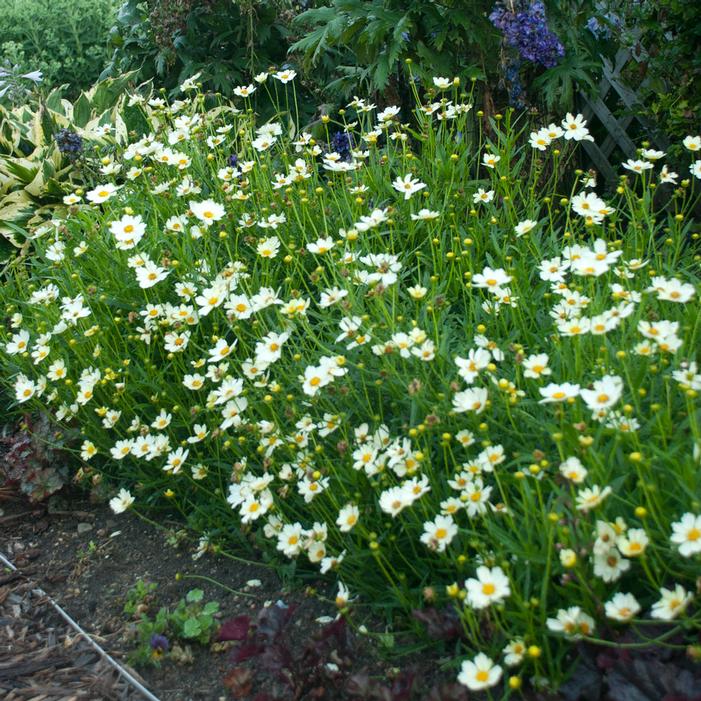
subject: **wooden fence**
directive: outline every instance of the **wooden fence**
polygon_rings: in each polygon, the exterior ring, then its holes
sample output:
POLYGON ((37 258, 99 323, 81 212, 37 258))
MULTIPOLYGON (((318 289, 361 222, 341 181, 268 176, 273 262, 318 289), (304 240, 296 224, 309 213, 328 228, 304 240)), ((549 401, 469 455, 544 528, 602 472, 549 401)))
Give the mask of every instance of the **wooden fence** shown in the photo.
MULTIPOLYGON (((582 104, 582 113, 592 127, 592 121, 598 119, 607 135, 601 145, 591 142, 583 142, 584 148, 592 163, 604 179, 609 182, 615 181, 620 173, 609 160, 617 147, 626 158, 635 158, 637 147, 629 135, 630 128, 635 126, 637 134, 641 129, 647 139, 658 148, 667 151, 669 143, 664 136, 657 134, 652 123, 636 113, 641 104, 634 90, 623 82, 621 75, 624 68, 632 61, 640 62, 644 56, 634 54, 628 49, 620 49, 612 62, 605 58, 602 79, 596 96, 580 93, 579 97, 582 104), (622 102, 624 109, 620 117, 615 116, 613 110, 618 111, 622 102), (610 105, 613 98, 617 104, 610 107, 607 104, 607 97, 610 105)), ((613 161, 617 166, 620 156, 613 161)))

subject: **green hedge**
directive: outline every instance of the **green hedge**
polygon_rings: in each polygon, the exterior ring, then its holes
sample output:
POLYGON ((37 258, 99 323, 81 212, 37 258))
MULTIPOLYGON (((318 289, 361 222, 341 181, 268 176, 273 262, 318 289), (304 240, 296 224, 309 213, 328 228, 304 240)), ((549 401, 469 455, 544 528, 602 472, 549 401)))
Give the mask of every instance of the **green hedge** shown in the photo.
POLYGON ((68 83, 76 94, 93 83, 98 77, 108 59, 108 35, 115 18, 117 4, 115 0, 0 0, 0 63, 19 64, 27 70, 41 70, 43 74, 43 84, 49 86, 68 83))

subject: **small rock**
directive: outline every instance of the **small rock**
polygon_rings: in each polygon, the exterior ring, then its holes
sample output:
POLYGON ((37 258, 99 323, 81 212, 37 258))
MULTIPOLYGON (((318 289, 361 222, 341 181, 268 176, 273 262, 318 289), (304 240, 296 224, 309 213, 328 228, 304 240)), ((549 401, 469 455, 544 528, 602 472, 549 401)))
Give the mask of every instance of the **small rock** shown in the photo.
POLYGON ((93 525, 89 523, 86 522, 82 522, 77 524, 77 533, 80 535, 84 534, 92 530, 93 529, 93 525))

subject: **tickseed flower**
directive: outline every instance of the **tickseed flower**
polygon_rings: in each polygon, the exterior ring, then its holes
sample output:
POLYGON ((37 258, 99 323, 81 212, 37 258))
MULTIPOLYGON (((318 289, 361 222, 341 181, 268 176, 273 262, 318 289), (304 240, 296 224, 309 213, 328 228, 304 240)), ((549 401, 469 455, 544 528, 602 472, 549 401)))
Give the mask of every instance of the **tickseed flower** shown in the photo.
POLYGON ((693 600, 693 595, 687 592, 682 585, 676 584, 673 590, 663 588, 659 589, 661 597, 653 606, 650 614, 652 618, 668 621, 676 618, 683 613, 688 605, 693 600))
POLYGON ((493 687, 500 681, 502 674, 502 668, 494 663, 489 657, 482 653, 478 653, 472 660, 467 660, 462 663, 461 670, 457 678, 459 683, 465 686, 470 690, 477 691, 493 687))
POLYGON ((416 192, 426 187, 426 184, 421 182, 417 179, 413 178, 411 174, 407 174, 402 178, 398 176, 392 183, 394 189, 404 194, 404 199, 407 200, 416 192))
POLYGON ((672 523, 672 531, 671 542, 678 546, 680 554, 684 557, 690 557, 695 554, 701 552, 701 515, 695 515, 691 513, 685 513, 678 522, 672 523))
POLYGON ((628 622, 638 614, 641 610, 640 605, 634 596, 630 594, 619 592, 613 596, 613 598, 605 604, 605 612, 608 619, 623 622, 628 622))
POLYGON ((470 606, 477 609, 485 608, 495 603, 499 603, 508 597, 511 593, 509 581, 503 571, 500 567, 489 568, 484 566, 479 566, 476 571, 476 578, 471 578, 465 581, 465 587, 467 591, 467 601, 470 606))
POLYGON ((112 498, 109 503, 110 507, 115 514, 119 514, 125 511, 134 503, 134 499, 128 490, 122 488, 116 497, 112 498))

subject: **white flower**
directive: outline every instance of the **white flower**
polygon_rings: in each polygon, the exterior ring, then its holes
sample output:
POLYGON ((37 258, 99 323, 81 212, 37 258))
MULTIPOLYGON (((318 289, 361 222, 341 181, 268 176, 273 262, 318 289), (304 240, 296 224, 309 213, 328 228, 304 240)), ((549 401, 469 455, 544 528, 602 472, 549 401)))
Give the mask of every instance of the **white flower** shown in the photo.
POLYGON ((623 168, 631 171, 637 174, 641 174, 643 171, 648 170, 654 168, 653 163, 646 161, 633 159, 629 159, 624 163, 622 164, 623 168))
POLYGON ((465 587, 467 591, 467 603, 475 609, 481 609, 504 600, 511 595, 509 579, 500 567, 489 568, 485 566, 479 566, 476 571, 476 578, 471 578, 465 581, 465 587))
POLYGON ((104 184, 106 185, 101 185, 86 193, 86 198, 91 202, 97 204, 102 203, 110 199, 119 188, 112 184, 104 184))
POLYGON ((290 69, 279 71, 272 74, 273 78, 278 79, 281 83, 285 84, 293 80, 297 75, 295 71, 290 69))
POLYGON ((402 178, 398 176, 392 183, 394 188, 399 192, 404 194, 404 199, 407 200, 416 192, 426 187, 426 184, 421 182, 417 179, 414 179, 411 174, 407 174, 402 178))
POLYGON ((522 236, 531 231, 537 226, 538 222, 530 219, 526 219, 516 225, 514 230, 517 236, 518 237, 522 236))
POLYGON ((446 515, 439 515, 432 521, 428 521, 423 524, 424 531, 419 540, 432 550, 439 552, 443 552, 457 534, 459 530, 451 517, 446 515))
POLYGON ((461 670, 457 678, 459 683, 471 690, 477 691, 495 686, 501 678, 502 674, 502 668, 494 663, 489 657, 482 653, 478 653, 473 660, 467 660, 462 663, 461 670))
POLYGON ((435 87, 441 90, 445 90, 452 86, 453 82, 452 80, 447 78, 441 77, 433 77, 432 81, 435 87))
POLYGON ((357 506, 353 504, 346 504, 339 512, 336 522, 341 532, 350 532, 356 525, 359 519, 359 510, 357 506))
POLYGON ((672 524, 673 533, 670 539, 672 543, 678 545, 680 554, 684 557, 690 557, 695 554, 701 552, 701 515, 695 515, 689 512, 681 516, 681 520, 672 524))
POLYGON ((666 621, 673 620, 684 611, 693 598, 693 595, 689 593, 680 585, 676 584, 674 589, 670 590, 665 588, 660 588, 661 599, 654 603, 650 614, 652 618, 666 621))
POLYGON ((593 632, 595 627, 593 619, 587 614, 583 612, 578 605, 567 609, 559 609, 555 618, 548 618, 546 624, 549 630, 558 633, 563 633, 568 636, 576 639, 583 635, 590 636, 593 632))
POLYGON ((485 388, 470 388, 463 391, 456 393, 453 398, 453 410, 458 413, 469 412, 473 412, 478 415, 485 409, 488 398, 488 390, 485 388))
POLYGON ((199 202, 189 201, 189 207, 194 216, 208 226, 215 222, 220 220, 224 217, 225 213, 224 207, 215 201, 207 199, 199 202))
POLYGON ((575 116, 568 112, 566 116, 562 121, 562 128, 564 131, 564 139, 569 140, 579 141, 586 140, 593 141, 593 140, 586 125, 583 115, 579 114, 575 116))
POLYGON ((119 514, 125 511, 134 503, 134 499, 128 490, 122 488, 116 497, 112 498, 109 503, 110 507, 115 514, 119 514))
POLYGON ((494 190, 485 191, 483 188, 479 188, 476 193, 473 194, 473 203, 477 204, 482 203, 488 203, 492 201, 494 197, 494 190))
POLYGON ((605 614, 610 619, 623 622, 628 622, 640 612, 641 606, 632 594, 619 592, 613 596, 611 600, 605 603, 605 614))

